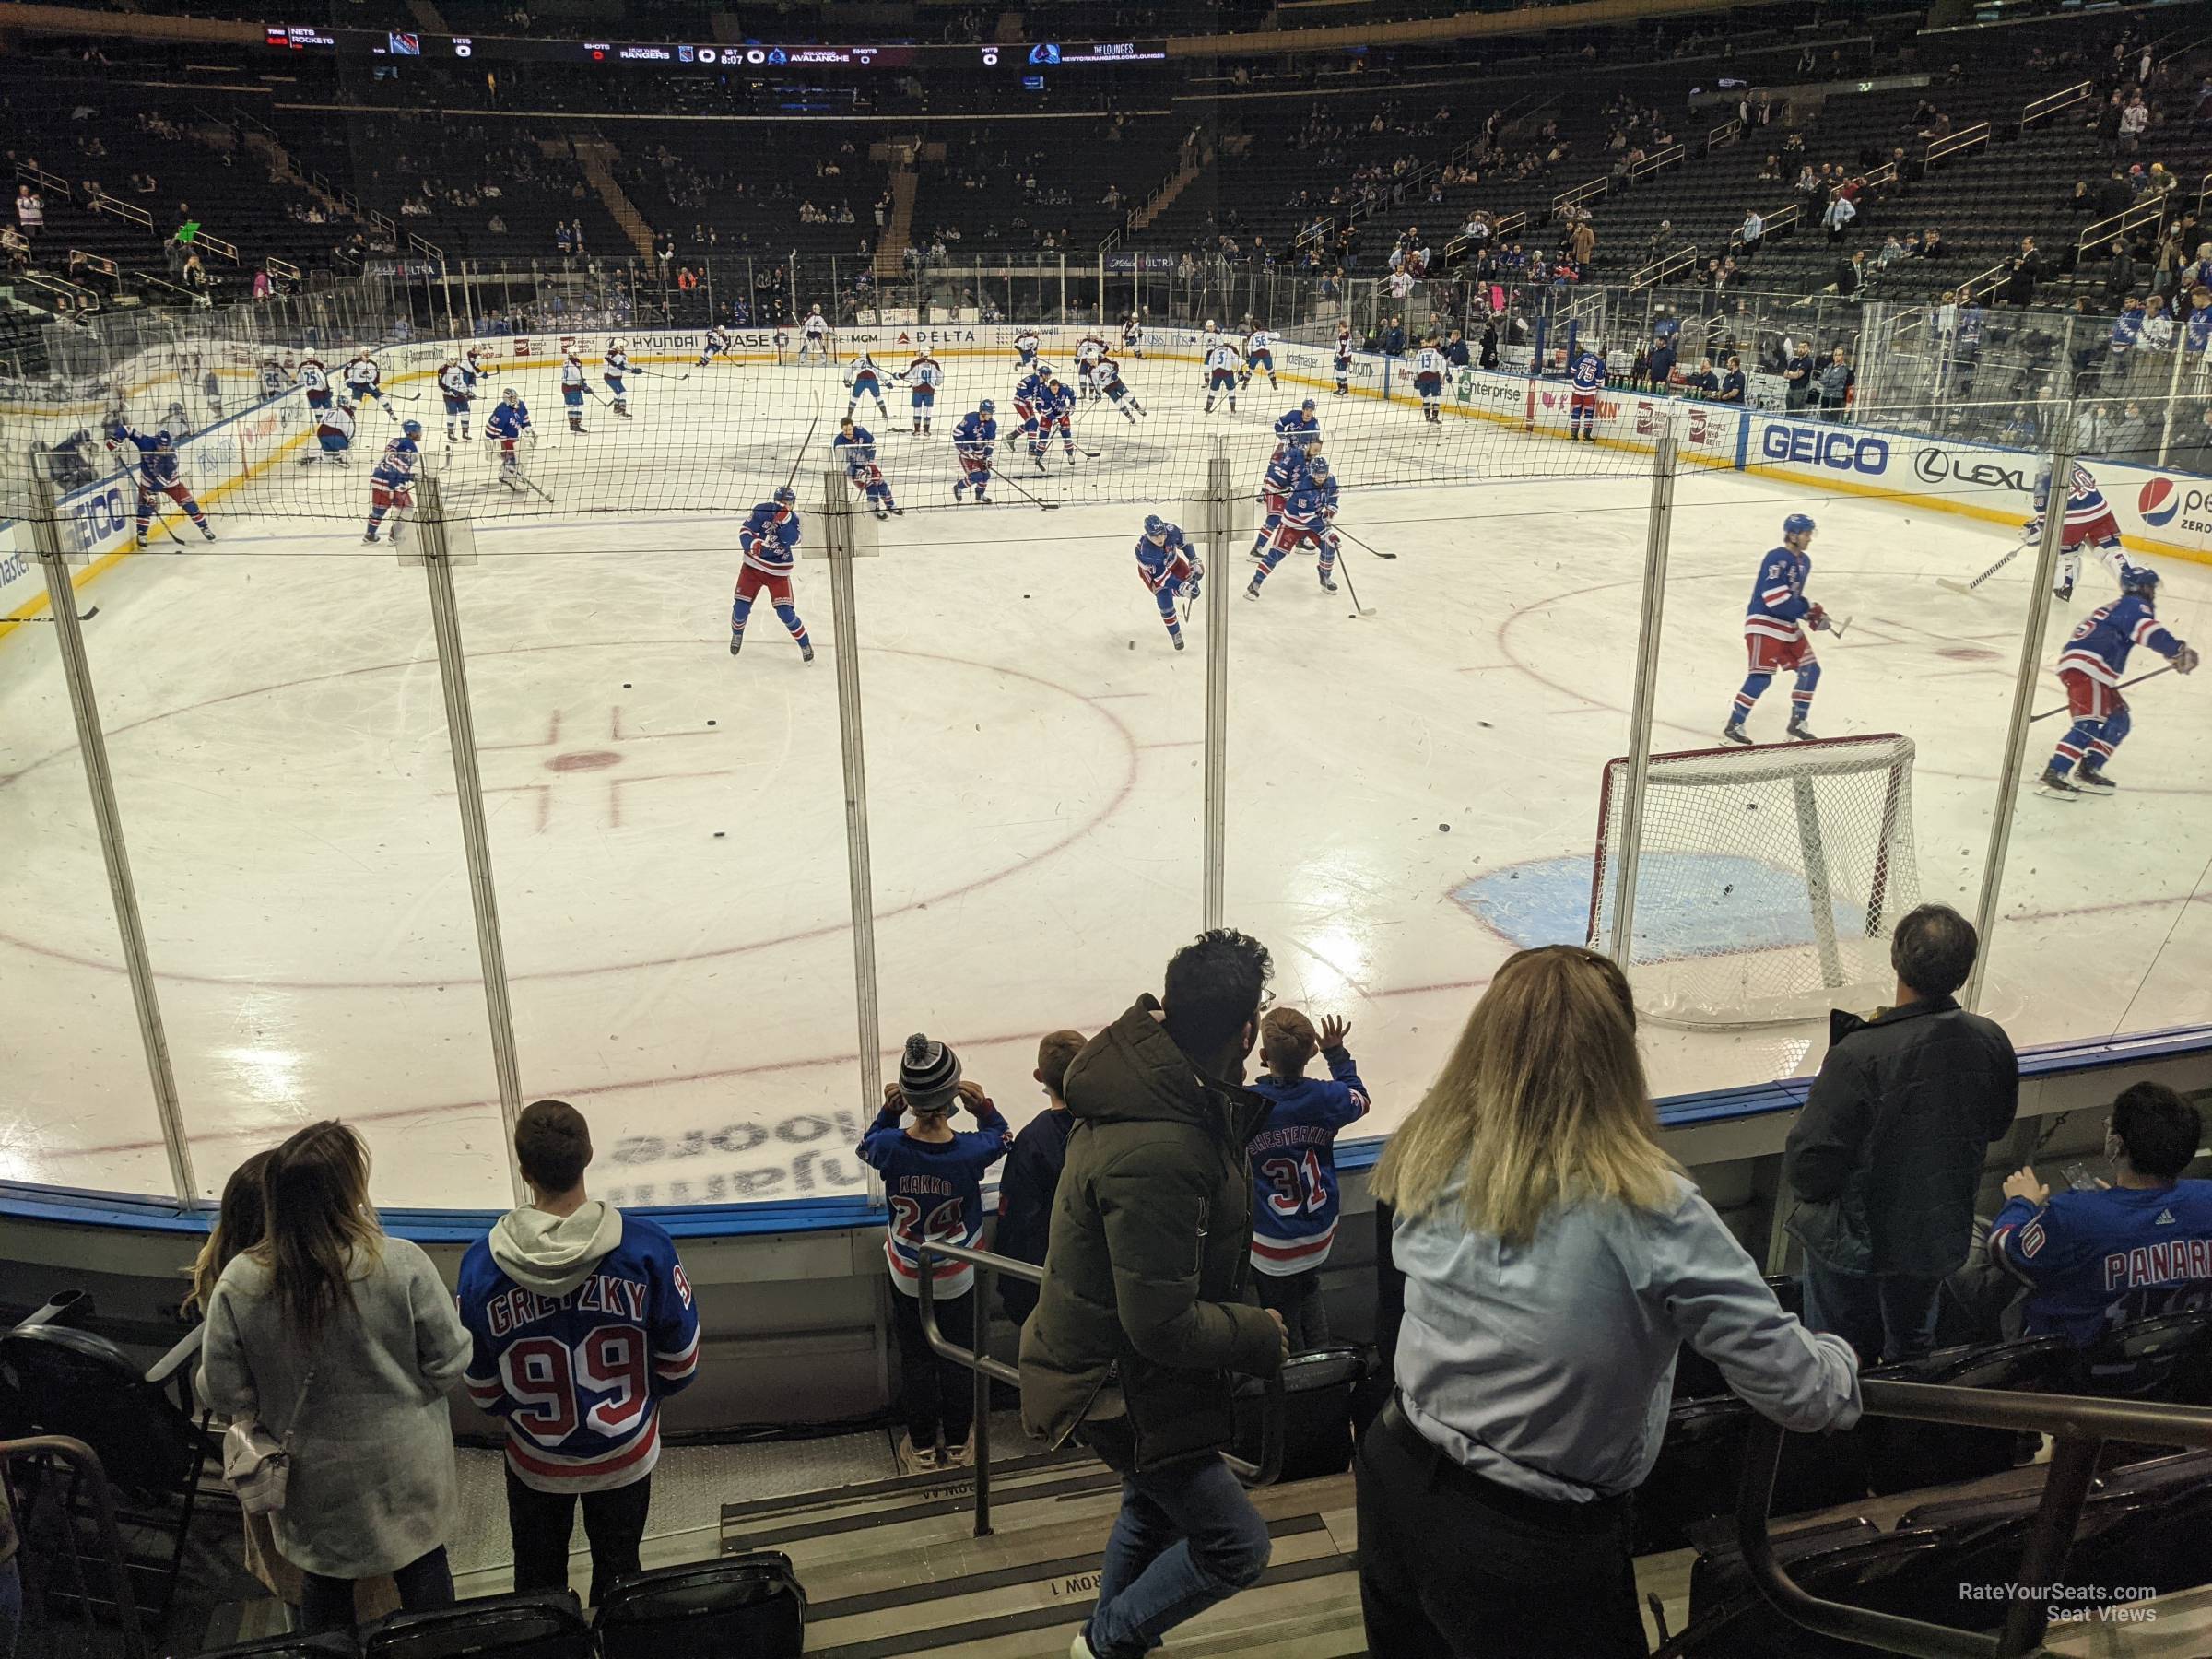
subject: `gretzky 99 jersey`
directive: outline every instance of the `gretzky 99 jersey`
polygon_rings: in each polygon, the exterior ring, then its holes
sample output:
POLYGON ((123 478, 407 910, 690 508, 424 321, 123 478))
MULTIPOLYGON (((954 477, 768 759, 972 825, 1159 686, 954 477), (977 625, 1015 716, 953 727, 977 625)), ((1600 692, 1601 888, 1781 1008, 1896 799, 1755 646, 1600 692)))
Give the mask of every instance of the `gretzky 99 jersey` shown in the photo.
POLYGON ((1370 1111, 1370 1098, 1347 1051, 1340 1047, 1324 1053, 1332 1075, 1327 1080, 1301 1077, 1286 1082, 1263 1075, 1250 1086, 1273 1102, 1273 1110, 1248 1146, 1255 1189, 1251 1258, 1255 1270, 1278 1277, 1320 1267, 1327 1259, 1339 1218, 1339 1191, 1333 1147, 1338 1133, 1370 1111))

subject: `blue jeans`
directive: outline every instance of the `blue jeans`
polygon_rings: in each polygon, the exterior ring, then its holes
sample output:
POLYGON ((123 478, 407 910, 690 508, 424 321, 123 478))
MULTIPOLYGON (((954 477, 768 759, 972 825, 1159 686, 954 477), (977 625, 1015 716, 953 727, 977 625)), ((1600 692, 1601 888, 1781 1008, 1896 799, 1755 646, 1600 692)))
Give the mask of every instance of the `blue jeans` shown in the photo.
POLYGON ((1808 1257, 1804 1267, 1804 1324, 1812 1331, 1837 1334, 1852 1344, 1864 1364, 1892 1363, 1922 1357, 1933 1350, 1942 1278, 1898 1275, 1865 1275, 1840 1271, 1808 1257))
MULTIPOLYGON (((328 1577, 303 1571, 300 1625, 300 1633, 312 1635, 355 1629, 355 1580, 328 1577)), ((451 1606, 456 1599, 446 1548, 441 1546, 393 1573, 403 1611, 415 1612, 451 1606)))
POLYGON ((1096 1607, 1087 1627, 1087 1639, 1100 1659, 1135 1659, 1159 1646, 1165 1632, 1256 1582, 1268 1562, 1272 1546, 1265 1524, 1219 1455, 1211 1454, 1124 1477, 1122 1507, 1107 1544, 1096 1607))

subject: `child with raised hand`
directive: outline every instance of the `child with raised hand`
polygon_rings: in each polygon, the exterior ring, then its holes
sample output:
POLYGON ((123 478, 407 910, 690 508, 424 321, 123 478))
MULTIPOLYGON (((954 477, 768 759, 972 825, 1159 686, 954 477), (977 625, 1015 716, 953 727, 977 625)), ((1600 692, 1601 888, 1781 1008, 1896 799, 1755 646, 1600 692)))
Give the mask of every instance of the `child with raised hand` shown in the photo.
MULTIPOLYGON (((979 1085, 962 1079, 959 1057, 949 1046, 917 1032, 906 1041, 897 1083, 886 1085, 884 1107, 858 1146, 858 1157, 883 1175, 888 1205, 886 1255, 894 1288, 893 1320, 901 1369, 901 1406, 907 1428, 898 1453, 906 1473, 968 1465, 971 1461, 972 1383, 968 1368, 936 1355, 924 1335, 920 1314, 918 1243, 924 1240, 976 1247, 985 1217, 980 1188, 983 1171, 1006 1155, 1013 1140, 1009 1125, 979 1085), (955 1131, 952 1116, 963 1103, 976 1123, 973 1130, 955 1131)), ((972 1344, 972 1267, 940 1258, 932 1265, 933 1301, 939 1328, 954 1344, 972 1344)))
POLYGON ((1327 1344, 1329 1332, 1321 1289, 1321 1270, 1331 1250, 1339 1215, 1339 1188, 1333 1150, 1338 1132, 1368 1112, 1371 1100, 1345 1045, 1349 1024, 1335 1015, 1325 1018, 1318 1032, 1307 1016, 1295 1008, 1277 1007, 1262 1019, 1260 1043, 1265 1072, 1250 1087, 1273 1101, 1273 1111, 1248 1146, 1255 1189, 1251 1254, 1260 1302, 1282 1316, 1293 1355, 1327 1344), (1317 1052, 1327 1060, 1331 1077, 1326 1080, 1305 1077, 1305 1068, 1317 1052))

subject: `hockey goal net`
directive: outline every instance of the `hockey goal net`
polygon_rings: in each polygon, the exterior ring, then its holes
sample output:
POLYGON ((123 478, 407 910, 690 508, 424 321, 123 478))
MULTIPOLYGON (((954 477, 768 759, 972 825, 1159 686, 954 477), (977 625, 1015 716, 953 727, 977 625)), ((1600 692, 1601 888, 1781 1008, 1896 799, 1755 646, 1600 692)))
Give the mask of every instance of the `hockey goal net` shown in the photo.
MULTIPOLYGON (((1888 942, 1895 920, 1919 903, 1911 792, 1913 744, 1902 735, 1886 734, 1775 746, 1697 750, 1652 756, 1636 858, 1626 967, 1641 1013, 1662 1023, 1713 1030, 1822 1018, 1831 1006, 1869 1009, 1890 997, 1888 942)), ((1630 762, 1620 757, 1605 769, 1590 906, 1590 943, 1609 951, 1628 861, 1625 823, 1630 762)))

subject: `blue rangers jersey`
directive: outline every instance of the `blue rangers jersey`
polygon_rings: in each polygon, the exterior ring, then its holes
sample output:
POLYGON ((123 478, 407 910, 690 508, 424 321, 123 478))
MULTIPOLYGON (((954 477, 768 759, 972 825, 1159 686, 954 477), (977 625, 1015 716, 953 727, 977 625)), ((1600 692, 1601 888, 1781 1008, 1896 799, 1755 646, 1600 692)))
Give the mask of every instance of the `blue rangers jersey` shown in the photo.
POLYGON ((1047 384, 1042 375, 1032 372, 1020 379, 1015 389, 1014 397, 1018 407, 1032 408, 1047 400, 1047 384))
POLYGON ((1300 407, 1287 411, 1275 421, 1273 429, 1278 443, 1278 453, 1283 447, 1295 446, 1308 437, 1319 437, 1320 422, 1317 413, 1300 407))
POLYGON ((2086 617, 2076 628, 2055 665, 2060 672, 2074 669, 2104 685, 2116 685, 2124 675, 2130 652, 2140 643, 2171 659, 2180 655, 2185 645, 2158 620, 2151 604, 2140 594, 2127 594, 2086 617))
POLYGON ((1064 383, 1056 386, 1047 382, 1037 400, 1036 405, 1040 417, 1049 421, 1057 418, 1065 418, 1073 408, 1075 395, 1073 390, 1064 383))
POLYGON ((495 406, 487 418, 485 429, 487 436, 496 439, 513 440, 531 429, 532 425, 526 404, 519 401, 512 406, 502 402, 495 406))
POLYGON ((1585 352, 1576 360, 1571 374, 1571 388, 1577 393, 1585 394, 1594 393, 1603 388, 1607 379, 1603 360, 1594 352, 1585 352))
POLYGON ((797 512, 771 500, 756 505, 741 527, 740 539, 744 564, 771 575, 790 576, 801 538, 801 524, 797 512))
POLYGON ((832 441, 833 453, 846 468, 849 477, 861 477, 877 460, 874 436, 867 429, 856 425, 849 436, 841 432, 832 441))
POLYGON ((535 1210, 515 1211, 468 1250, 459 1272, 456 1300, 473 1345, 465 1382, 473 1404, 506 1420, 508 1467, 522 1484, 536 1491, 582 1493, 627 1486, 652 1471, 660 1451, 658 1403, 686 1387, 696 1374, 700 1329, 692 1292, 668 1233, 650 1221, 595 1206, 607 1213, 585 1249, 617 1229, 618 1242, 595 1258, 581 1253, 568 1270, 501 1249, 514 1228, 553 1230, 556 1219, 535 1210))
MULTIPOLYGON (((1013 1135, 1005 1117, 985 1100, 971 1130, 956 1132, 948 1143, 932 1143, 913 1139, 900 1126, 903 1102, 895 1098, 884 1107, 856 1148, 860 1159, 882 1174, 888 1204, 886 1254, 894 1286, 908 1296, 919 1296, 917 1242, 925 1240, 974 1247, 980 1239, 985 1215, 981 1190, 982 1173, 1010 1150, 1013 1135)), ((933 1288, 938 1295, 959 1296, 972 1288, 973 1269, 966 1265, 940 1259, 933 1269, 933 1288)))
POLYGON ((381 458, 371 473, 371 481, 389 487, 404 487, 412 481, 419 457, 419 447, 414 439, 401 434, 388 441, 381 458))
POLYGON ((2026 1335, 2059 1334, 2084 1347, 2124 1323, 2154 1314, 2199 1308, 2212 1302, 2212 1182, 2184 1179, 2167 1188, 2111 1188, 2054 1193, 2041 1210, 2023 1198, 2010 1198, 1993 1222, 1988 1242, 1991 1255, 2032 1288, 2026 1308, 2026 1335))
POLYGON ((1762 559, 1744 624, 1746 635, 1759 635, 1790 642, 1802 638, 1800 620, 1812 608, 1802 594, 1810 571, 1810 553, 1795 552, 1786 547, 1775 547, 1762 559))
POLYGON ((128 444, 137 451, 136 469, 142 488, 166 491, 181 483, 179 459, 171 447, 169 434, 165 431, 151 433, 142 432, 125 423, 118 422, 111 432, 111 444, 117 449, 128 444))
MULTIPOLYGON (((2085 529, 2111 517, 2111 510, 2094 477, 2085 466, 2076 463, 2071 465, 2065 510, 2065 524, 2070 529, 2085 529)), ((2040 529, 2040 519, 2047 511, 2051 482, 2049 467, 2038 475, 2032 488, 2033 510, 2037 517, 2036 527, 2040 529)))
POLYGON ((1149 590, 1158 593, 1171 581, 1188 580, 1197 573, 1198 564, 1189 547, 1182 527, 1170 524, 1163 542, 1157 545, 1141 534, 1136 542, 1135 551, 1141 577, 1149 590))
POLYGON ((1340 1196, 1333 1150, 1337 1133, 1370 1112, 1370 1098, 1347 1051, 1341 1047, 1324 1052, 1331 1079, 1301 1077, 1283 1081, 1263 1074, 1249 1086, 1273 1101, 1273 1109, 1248 1147, 1255 1191, 1250 1258, 1255 1270, 1277 1277, 1312 1270, 1325 1263, 1338 1224, 1340 1196))
POLYGON ((1271 459, 1263 478, 1262 488, 1267 495, 1287 496, 1307 479, 1307 455, 1301 447, 1288 447, 1279 448, 1271 459))
POLYGON ((976 460, 987 465, 992 457, 998 428, 994 418, 982 416, 979 412, 971 412, 962 416, 954 428, 953 441, 961 458, 976 460))
POLYGON ((1302 477, 1286 502, 1283 512, 1283 528, 1291 534, 1310 532, 1318 537, 1327 532, 1327 520, 1335 513, 1338 498, 1337 487, 1333 477, 1317 482, 1310 476, 1302 477))

